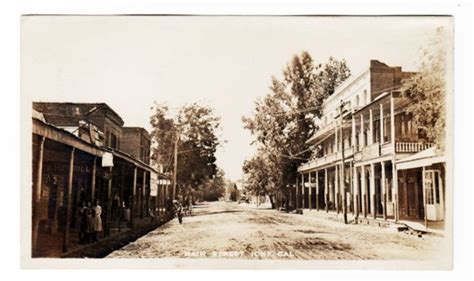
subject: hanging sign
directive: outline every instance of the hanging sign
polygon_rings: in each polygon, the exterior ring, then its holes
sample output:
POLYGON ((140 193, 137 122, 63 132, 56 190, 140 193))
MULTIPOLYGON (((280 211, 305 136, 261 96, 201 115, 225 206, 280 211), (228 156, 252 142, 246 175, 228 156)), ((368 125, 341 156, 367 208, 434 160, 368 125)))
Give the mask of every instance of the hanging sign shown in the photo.
POLYGON ((113 167, 113 154, 108 152, 105 152, 102 157, 102 167, 113 167))
POLYGON ((150 196, 157 196, 158 192, 158 174, 156 173, 151 172, 150 175, 150 196))

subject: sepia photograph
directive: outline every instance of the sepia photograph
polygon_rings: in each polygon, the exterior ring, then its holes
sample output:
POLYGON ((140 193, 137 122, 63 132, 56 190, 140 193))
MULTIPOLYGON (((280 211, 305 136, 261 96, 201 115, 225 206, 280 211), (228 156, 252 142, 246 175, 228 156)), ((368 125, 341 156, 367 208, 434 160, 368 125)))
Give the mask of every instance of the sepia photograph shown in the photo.
POLYGON ((22 259, 28 267, 52 268, 57 260, 66 260, 81 268, 82 261, 128 267, 145 262, 149 268, 196 268, 205 263, 208 269, 233 268, 307 268, 400 269, 451 270, 453 261, 453 194, 456 189, 453 182, 454 22, 452 16, 306 16, 146 15, 54 15, 26 14, 21 17, 21 97, 22 137, 29 146, 22 149, 22 259))

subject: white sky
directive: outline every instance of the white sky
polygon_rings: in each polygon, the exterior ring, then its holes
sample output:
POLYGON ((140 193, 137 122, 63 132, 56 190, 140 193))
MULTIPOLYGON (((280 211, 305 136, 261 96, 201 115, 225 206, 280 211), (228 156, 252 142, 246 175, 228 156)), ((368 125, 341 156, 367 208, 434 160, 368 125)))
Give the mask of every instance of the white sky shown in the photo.
POLYGON ((420 48, 439 25, 449 25, 449 18, 415 17, 257 17, 222 17, 96 16, 79 16, 59 17, 42 16, 22 18, 22 47, 21 51, 22 83, 22 94, 25 102, 37 101, 106 102, 124 119, 126 126, 140 126, 149 129, 150 108, 154 101, 166 102, 172 107, 195 101, 202 101, 216 109, 216 113, 222 118, 222 139, 227 141, 217 152, 218 164, 230 179, 241 179, 243 161, 251 157, 255 149, 249 145, 253 137, 243 128, 241 117, 250 115, 254 106, 254 101, 267 93, 271 75, 278 75, 293 55, 306 49, 317 63, 324 62, 331 56, 346 59, 353 75, 363 71, 368 65, 370 59, 377 59, 393 66, 402 66, 404 70, 415 71, 420 48))

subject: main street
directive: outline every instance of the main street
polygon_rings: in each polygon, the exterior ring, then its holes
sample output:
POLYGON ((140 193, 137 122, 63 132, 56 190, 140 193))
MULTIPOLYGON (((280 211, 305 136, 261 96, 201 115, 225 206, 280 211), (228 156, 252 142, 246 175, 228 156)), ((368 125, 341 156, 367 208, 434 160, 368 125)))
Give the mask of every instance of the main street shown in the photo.
POLYGON ((442 238, 425 235, 421 237, 400 232, 390 228, 362 225, 345 225, 340 222, 329 220, 317 215, 315 210, 303 215, 285 213, 274 210, 258 208, 252 205, 240 204, 233 202, 200 203, 194 208, 195 216, 185 217, 181 226, 175 219, 122 248, 111 253, 108 258, 213 258, 292 259, 348 259, 352 260, 367 259, 418 259, 436 258, 436 247, 441 244, 442 238))

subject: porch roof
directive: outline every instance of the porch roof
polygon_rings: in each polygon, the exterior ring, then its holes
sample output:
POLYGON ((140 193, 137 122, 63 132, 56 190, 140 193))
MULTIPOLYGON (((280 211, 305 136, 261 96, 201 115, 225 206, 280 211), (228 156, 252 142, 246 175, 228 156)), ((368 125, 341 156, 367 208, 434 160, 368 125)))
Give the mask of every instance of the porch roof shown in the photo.
POLYGON ((432 165, 438 163, 446 162, 446 158, 445 155, 440 154, 436 151, 436 147, 433 147, 426 149, 415 154, 401 159, 396 162, 396 169, 399 170, 411 169, 415 168, 419 168, 432 165))

